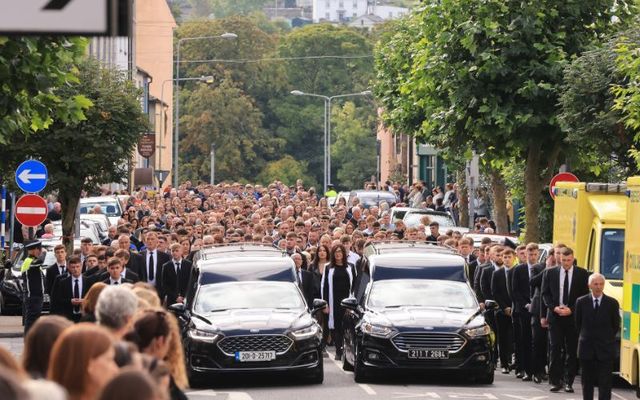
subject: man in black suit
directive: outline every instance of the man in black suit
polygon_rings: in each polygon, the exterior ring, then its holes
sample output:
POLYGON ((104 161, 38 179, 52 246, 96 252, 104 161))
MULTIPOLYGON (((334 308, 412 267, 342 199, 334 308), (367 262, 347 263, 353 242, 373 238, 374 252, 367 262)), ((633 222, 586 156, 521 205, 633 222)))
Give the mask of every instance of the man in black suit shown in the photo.
POLYGON ((313 303, 314 297, 315 288, 313 276, 310 272, 302 269, 302 255, 298 253, 295 253, 290 256, 294 262, 295 266, 296 281, 303 294, 309 308, 311 308, 313 303))
POLYGON ((531 279, 542 271, 545 267, 537 263, 539 255, 539 248, 537 243, 528 243, 525 249, 526 258, 525 262, 518 265, 512 270, 512 276, 511 291, 513 303, 513 319, 515 343, 516 363, 518 364, 519 372, 523 373, 522 380, 529 381, 533 380, 534 371, 532 341, 532 301, 530 287, 531 279))
POLYGON ((575 312, 576 325, 579 333, 578 350, 578 357, 582 366, 581 382, 583 390, 583 400, 592 400, 594 393, 594 383, 597 382, 599 400, 611 400, 611 392, 613 365, 616 354, 616 335, 620 329, 619 303, 614 298, 604 295, 603 291, 605 283, 605 277, 597 272, 589 276, 589 286, 592 294, 583 296, 576 301, 575 312))
POLYGON ((64 245, 60 244, 54 247, 54 253, 56 261, 54 264, 48 267, 45 272, 45 289, 46 293, 51 295, 53 286, 57 277, 63 275, 67 274, 67 255, 66 250, 64 245))
POLYGON ((125 267, 128 271, 132 271, 140 277, 144 268, 144 259, 140 255, 136 253, 131 251, 131 245, 130 236, 127 234, 121 234, 118 238, 118 249, 127 251, 129 254, 129 259, 125 267))
POLYGON ((502 252, 502 259, 496 257, 496 264, 499 268, 494 271, 491 280, 491 291, 494 299, 498 305, 498 309, 495 312, 499 357, 503 375, 510 372, 512 357, 513 334, 511 317, 512 311, 512 303, 509 285, 511 281, 511 266, 515 257, 515 254, 512 249, 508 248, 502 252))
POLYGON ((484 308, 484 298, 482 294, 480 283, 483 269, 488 267, 492 267, 489 257, 490 250, 490 246, 482 245, 480 248, 477 261, 478 263, 477 267, 475 268, 473 280, 473 288, 477 299, 480 304, 481 308, 484 308))
POLYGON ((123 269, 123 265, 122 260, 117 257, 112 257, 108 263, 107 269, 109 276, 102 281, 104 283, 107 285, 119 285, 125 283, 134 283, 129 280, 122 277, 121 273, 123 269))
POLYGON ((562 390, 562 381, 564 375, 564 390, 569 393, 573 393, 572 385, 577 371, 577 333, 574 316, 576 300, 588 293, 588 279, 589 273, 584 269, 574 265, 574 259, 573 250, 567 247, 562 250, 561 257, 561 267, 552 268, 546 271, 542 281, 542 297, 547 309, 547 320, 549 325, 550 341, 550 356, 549 373, 552 393, 562 390), (564 369, 563 348, 567 363, 564 369))
POLYGON ((87 277, 82 276, 82 264, 80 257, 74 256, 69 260, 67 268, 68 274, 62 275, 57 278, 52 288, 51 299, 51 313, 61 315, 77 323, 82 316, 81 309, 83 298, 89 289, 91 284, 87 277))
POLYGON ((163 292, 160 295, 162 302, 168 306, 177 303, 184 303, 184 300, 188 286, 192 268, 192 263, 183 257, 183 248, 179 243, 175 243, 170 246, 172 260, 162 266, 162 288, 163 292))
MULTIPOLYGON (((483 267, 480 273, 480 285, 482 301, 489 300, 494 300, 494 296, 491 287, 492 278, 495 271, 502 267, 503 263, 502 254, 503 249, 501 245, 494 245, 490 247, 489 254, 489 262, 487 266, 483 267)), ((484 312, 484 317, 487 323, 496 335, 496 340, 494 343, 492 355, 493 361, 497 364, 499 336, 495 314, 495 310, 491 309, 486 309, 484 312)))
POLYGON ((150 231, 145 235, 145 239, 144 241, 146 248, 141 254, 143 261, 143 268, 140 276, 141 280, 147 282, 156 287, 159 294, 162 294, 162 266, 170 261, 171 257, 167 254, 158 250, 158 235, 155 231, 150 231))
POLYGON ((458 251, 463 258, 465 258, 466 266, 466 276, 468 281, 470 285, 473 285, 473 281, 476 267, 478 266, 478 261, 472 253, 473 249, 473 241, 471 238, 463 237, 458 242, 458 251))

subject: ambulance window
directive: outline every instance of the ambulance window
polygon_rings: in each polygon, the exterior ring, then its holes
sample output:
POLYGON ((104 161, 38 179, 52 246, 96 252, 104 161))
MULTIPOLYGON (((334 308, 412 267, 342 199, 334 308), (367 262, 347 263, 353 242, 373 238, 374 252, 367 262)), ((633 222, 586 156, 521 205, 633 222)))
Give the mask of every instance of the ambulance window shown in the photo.
POLYGON ((589 271, 593 271, 593 265, 595 257, 595 230, 592 229, 589 242, 589 248, 588 259, 586 263, 586 267, 589 271))
POLYGON ((622 280, 623 276, 624 235, 624 229, 606 229, 608 230, 603 230, 602 237, 600 261, 600 272, 604 275, 606 279, 622 280))

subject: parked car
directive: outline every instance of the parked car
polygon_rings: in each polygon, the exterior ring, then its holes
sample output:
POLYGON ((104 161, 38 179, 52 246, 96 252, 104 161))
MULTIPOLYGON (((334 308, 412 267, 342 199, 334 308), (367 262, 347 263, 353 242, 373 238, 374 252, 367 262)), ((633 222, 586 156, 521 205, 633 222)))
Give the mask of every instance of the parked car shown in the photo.
MULTIPOLYGON (((370 271, 370 278, 363 295, 343 300, 341 304, 347 309, 344 322, 344 345, 343 368, 354 372, 355 382, 362 382, 371 379, 374 373, 405 370, 449 371, 485 384, 492 383, 494 378, 494 365, 491 359, 493 336, 490 328, 484 319, 474 294, 464 277, 464 259, 454 252, 431 244, 390 242, 368 246, 365 250, 366 269, 370 271)), ((489 307, 494 307, 495 303, 489 301, 489 307)))
POLYGON ((80 214, 89 214, 89 211, 97 205, 100 205, 103 213, 108 217, 112 224, 117 224, 118 221, 123 214, 123 207, 117 196, 103 196, 99 197, 89 197, 80 199, 80 214))
POLYGON ((169 307, 177 315, 181 325, 188 372, 192 383, 203 382, 212 375, 254 372, 293 372, 314 383, 322 383, 324 375, 321 344, 322 330, 311 314, 325 307, 327 302, 317 299, 308 306, 296 282, 293 261, 282 252, 269 246, 240 244, 215 247, 200 250, 195 259, 191 282, 184 304, 176 304, 169 307))
POLYGON ((351 206, 353 201, 353 199, 357 197, 360 201, 360 205, 365 208, 369 208, 372 206, 377 206, 383 201, 387 202, 391 206, 398 202, 398 199, 394 193, 388 191, 370 190, 355 190, 350 192, 348 201, 348 205, 351 206))

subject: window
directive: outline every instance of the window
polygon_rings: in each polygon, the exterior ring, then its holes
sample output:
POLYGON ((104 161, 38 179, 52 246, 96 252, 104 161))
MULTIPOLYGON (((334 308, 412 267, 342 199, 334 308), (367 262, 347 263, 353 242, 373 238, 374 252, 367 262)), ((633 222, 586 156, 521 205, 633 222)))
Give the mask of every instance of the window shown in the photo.
POLYGON ((622 229, 607 229, 602 231, 601 243, 600 266, 600 273, 604 275, 607 280, 623 280, 624 230, 622 229))
POLYGON ((344 8, 344 2, 341 0, 339 3, 339 8, 342 8, 340 9, 344 8))

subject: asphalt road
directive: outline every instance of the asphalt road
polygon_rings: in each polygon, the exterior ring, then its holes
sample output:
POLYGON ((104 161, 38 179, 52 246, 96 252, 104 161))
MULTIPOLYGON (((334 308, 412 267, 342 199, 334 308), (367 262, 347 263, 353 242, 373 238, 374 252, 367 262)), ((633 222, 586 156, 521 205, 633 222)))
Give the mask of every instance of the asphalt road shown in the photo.
MULTIPOLYGON (((229 378, 211 382, 211 387, 188 390, 188 398, 195 400, 213 399, 218 400, 315 400, 369 399, 373 400, 400 399, 468 400, 579 400, 583 397, 578 380, 574 386, 575 394, 549 393, 549 386, 545 383, 538 385, 517 380, 513 374, 503 375, 498 371, 494 385, 482 385, 467 383, 463 377, 434 374, 404 375, 383 375, 366 384, 358 384, 353 381, 352 373, 343 371, 340 364, 332 358, 325 358, 325 374, 324 383, 320 385, 301 384, 295 376, 248 376, 229 378)), ((634 391, 622 383, 617 381, 612 400, 636 400, 634 391)), ((21 338, 0 338, 0 346, 7 348, 16 356, 21 355, 23 346, 21 338)))

